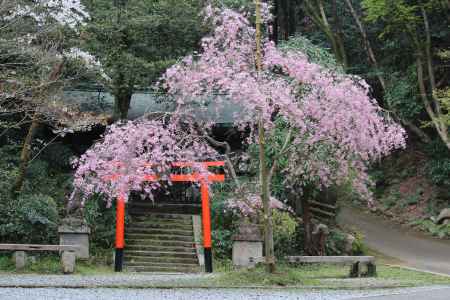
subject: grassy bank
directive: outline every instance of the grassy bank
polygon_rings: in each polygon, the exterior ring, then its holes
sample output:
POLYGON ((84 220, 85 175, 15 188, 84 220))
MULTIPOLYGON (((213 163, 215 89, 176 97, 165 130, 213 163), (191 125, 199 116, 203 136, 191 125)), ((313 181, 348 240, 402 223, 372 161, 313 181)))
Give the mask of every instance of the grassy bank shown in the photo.
POLYGON ((291 286, 300 287, 315 286, 327 288, 358 288, 393 287, 433 285, 450 285, 450 277, 441 276, 433 274, 411 270, 399 267, 380 265, 378 267, 378 276, 374 278, 348 278, 349 267, 337 265, 306 265, 295 267, 280 265, 275 274, 267 274, 262 267, 249 270, 228 270, 221 272, 218 276, 213 279, 214 283, 219 286, 268 286, 291 286))

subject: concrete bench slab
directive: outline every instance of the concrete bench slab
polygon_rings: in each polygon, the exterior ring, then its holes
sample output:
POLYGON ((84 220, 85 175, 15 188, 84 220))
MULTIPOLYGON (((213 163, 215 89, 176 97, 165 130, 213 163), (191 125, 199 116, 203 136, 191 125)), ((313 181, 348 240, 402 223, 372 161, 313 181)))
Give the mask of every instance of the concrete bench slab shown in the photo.
POLYGON ((78 249, 78 246, 72 245, 50 245, 28 244, 0 244, 0 250, 9 251, 14 251, 13 259, 14 259, 16 265, 16 269, 19 270, 25 268, 27 260, 26 251, 56 251, 61 253, 61 263, 62 269, 65 274, 69 274, 73 273, 75 269, 75 265, 76 257, 75 253, 78 249))
POLYGON ((29 244, 0 244, 0 250, 19 251, 76 251, 78 248, 78 246, 72 245, 49 245, 29 244))

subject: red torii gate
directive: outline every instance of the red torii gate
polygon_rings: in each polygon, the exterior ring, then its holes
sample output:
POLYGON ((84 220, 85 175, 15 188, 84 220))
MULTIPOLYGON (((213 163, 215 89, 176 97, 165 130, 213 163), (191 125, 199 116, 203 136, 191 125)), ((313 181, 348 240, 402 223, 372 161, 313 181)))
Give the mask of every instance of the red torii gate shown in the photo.
MULTIPOLYGON (((224 174, 209 174, 207 180, 203 174, 197 173, 193 173, 191 174, 171 174, 169 179, 173 182, 200 182, 201 195, 202 215, 203 239, 205 267, 205 271, 211 273, 213 269, 212 266, 212 252, 210 212, 209 197, 209 183, 218 182, 223 182, 225 178, 224 174)), ((125 208, 125 199, 124 195, 120 195, 117 200, 116 217, 115 270, 117 272, 121 272, 123 265, 123 250, 125 246, 124 234, 125 208)), ((214 161, 212 162, 201 162, 197 163, 189 162, 178 162, 172 163, 172 167, 191 167, 200 164, 207 169, 210 167, 224 167, 224 161, 214 161)), ((159 180, 158 176, 149 174, 144 176, 144 181, 155 181, 159 180)), ((108 178, 110 180, 115 180, 120 175, 113 175, 108 178)))

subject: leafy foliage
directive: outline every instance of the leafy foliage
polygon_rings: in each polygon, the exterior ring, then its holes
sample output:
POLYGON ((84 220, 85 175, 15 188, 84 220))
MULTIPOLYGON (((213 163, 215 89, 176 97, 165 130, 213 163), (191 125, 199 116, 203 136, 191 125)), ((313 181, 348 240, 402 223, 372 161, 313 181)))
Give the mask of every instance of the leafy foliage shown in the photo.
POLYGON ((449 239, 450 237, 450 224, 443 224, 439 225, 429 219, 421 219, 423 220, 418 220, 411 223, 410 225, 411 225, 431 234, 432 235, 441 238, 449 239))
MULTIPOLYGON (((83 215, 91 231, 90 239, 92 240, 91 249, 109 249, 113 247, 115 232, 115 227, 111 225, 115 223, 116 214, 115 211, 115 202, 113 203, 111 208, 108 208, 106 203, 102 197, 98 195, 94 195, 85 205, 83 208, 83 215)), ((125 222, 128 222, 129 218, 127 215, 125 222)))
POLYGON ((438 140, 436 140, 426 147, 427 152, 430 157, 427 163, 427 167, 426 168, 429 178, 434 184, 450 189, 450 155, 449 150, 438 140))
POLYGON ((163 72, 166 68, 172 64, 181 56, 192 51, 196 48, 202 33, 199 2, 191 0, 157 0, 128 0, 124 1, 94 0, 86 0, 85 3, 91 16, 90 20, 83 29, 83 48, 93 54, 101 66, 102 78, 105 86, 109 88, 115 97, 115 114, 121 114, 122 119, 126 118, 131 96, 136 88, 147 89, 163 72))
POLYGON ((237 216, 232 213, 227 207, 228 199, 233 196, 233 189, 236 187, 231 183, 225 183, 223 184, 217 184, 212 187, 213 193, 211 204, 212 241, 213 245, 214 257, 221 259, 231 258, 232 250, 232 237, 236 232, 237 216))
MULTIPOLYGON (((323 48, 313 44, 309 39, 303 36, 294 36, 288 40, 281 43, 279 47, 283 50, 288 51, 299 51, 305 54, 311 62, 319 65, 327 69, 338 69, 340 68, 337 63, 335 57, 329 52, 323 48)), ((342 72, 344 70, 339 70, 342 72)))
POLYGON ((404 73, 395 73, 391 74, 390 79, 391 84, 387 88, 384 98, 388 103, 390 107, 396 111, 401 118, 407 120, 415 120, 420 115, 424 108, 422 103, 417 99, 416 94, 417 78, 415 70, 415 65, 413 65, 404 73))
POLYGON ((17 243, 56 243, 58 218, 58 211, 56 203, 52 198, 41 194, 23 194, 15 201, 8 201, 8 199, 1 199, 0 206, 3 221, 0 224, 0 236, 2 236, 2 240, 17 243))
POLYGON ((274 209, 272 215, 273 219, 274 233, 274 237, 275 253, 277 257, 282 259, 285 255, 290 254, 297 252, 301 249, 300 246, 295 243, 295 239, 298 225, 298 221, 288 212, 278 211, 280 210, 274 209))

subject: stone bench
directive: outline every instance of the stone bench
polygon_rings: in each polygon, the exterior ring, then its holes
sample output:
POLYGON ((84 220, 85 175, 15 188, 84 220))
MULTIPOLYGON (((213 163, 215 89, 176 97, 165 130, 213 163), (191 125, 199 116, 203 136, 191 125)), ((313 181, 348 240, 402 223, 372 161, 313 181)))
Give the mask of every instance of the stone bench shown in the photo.
POLYGON ((28 244, 0 244, 0 250, 9 251, 14 251, 13 259, 14 259, 17 270, 23 269, 26 265, 27 260, 27 256, 26 252, 33 251, 49 251, 56 252, 56 251, 61 253, 61 264, 63 273, 68 274, 75 272, 76 252, 79 246, 71 245, 50 245, 28 244))
POLYGON ((287 256, 286 259, 288 263, 297 264, 317 263, 330 264, 351 264, 350 277, 355 277, 368 276, 366 277, 376 276, 376 271, 375 258, 372 256, 287 256), (363 266, 367 266, 366 267, 368 271, 363 273, 363 266))

